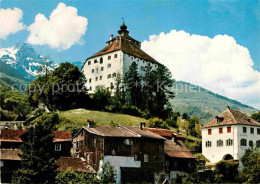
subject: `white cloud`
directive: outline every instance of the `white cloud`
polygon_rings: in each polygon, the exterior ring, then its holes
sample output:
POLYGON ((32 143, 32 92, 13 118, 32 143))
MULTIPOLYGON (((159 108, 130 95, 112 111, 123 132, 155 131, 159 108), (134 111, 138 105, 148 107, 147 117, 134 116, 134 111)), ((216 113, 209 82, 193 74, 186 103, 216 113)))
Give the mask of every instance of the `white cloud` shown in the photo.
POLYGON ((183 31, 172 30, 169 34, 161 33, 158 35, 151 35, 148 41, 145 41, 141 44, 143 49, 152 56, 170 69, 175 79, 189 82, 203 87, 217 93, 253 106, 260 109, 260 72, 253 69, 253 62, 250 56, 248 49, 236 43, 235 39, 233 37, 226 35, 216 35, 213 39, 206 36, 196 35, 192 35, 183 31))
POLYGON ((40 45, 48 45, 52 48, 55 48, 60 50, 64 50, 68 49, 73 45, 78 43, 82 43, 82 37, 85 33, 87 29, 88 20, 84 17, 78 15, 76 7, 67 6, 63 3, 59 3, 57 7, 52 12, 48 20, 44 15, 39 13, 35 18, 35 22, 28 27, 30 34, 27 40, 29 44, 40 45))
POLYGON ((25 26, 24 26, 22 22, 20 22, 22 19, 23 13, 21 9, 17 8, 12 9, 8 8, 9 9, 0 9, 0 39, 4 39, 8 37, 11 34, 13 34, 19 31, 24 29, 25 26))

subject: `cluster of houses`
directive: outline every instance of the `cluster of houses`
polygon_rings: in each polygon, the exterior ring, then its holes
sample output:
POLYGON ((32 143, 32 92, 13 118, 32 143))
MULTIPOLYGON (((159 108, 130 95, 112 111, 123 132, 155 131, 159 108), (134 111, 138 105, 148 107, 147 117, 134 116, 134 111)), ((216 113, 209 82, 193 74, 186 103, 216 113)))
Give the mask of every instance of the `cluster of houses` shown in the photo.
MULTIPOLYGON (((187 148, 183 143, 183 136, 170 130, 162 129, 148 128, 144 127, 144 123, 140 123, 140 125, 135 127, 118 126, 114 127, 92 127, 90 120, 88 126, 82 128, 73 138, 70 132, 64 131, 57 131, 53 132, 53 144, 51 145, 55 151, 56 162, 59 166, 58 170, 63 171, 69 168, 77 172, 83 172, 91 174, 97 174, 102 171, 102 166, 108 161, 115 169, 117 174, 116 183, 138 183, 142 182, 157 183, 162 177, 168 179, 176 179, 177 175, 181 175, 184 172, 194 172, 196 169, 196 158, 187 148)), ((20 129, 2 129, 0 137, 1 145, 1 153, 0 157, 1 163, 1 182, 6 183, 17 182, 17 178, 12 174, 20 167, 21 159, 18 154, 21 154, 20 146, 23 140, 23 135, 26 134, 26 130, 20 129)))

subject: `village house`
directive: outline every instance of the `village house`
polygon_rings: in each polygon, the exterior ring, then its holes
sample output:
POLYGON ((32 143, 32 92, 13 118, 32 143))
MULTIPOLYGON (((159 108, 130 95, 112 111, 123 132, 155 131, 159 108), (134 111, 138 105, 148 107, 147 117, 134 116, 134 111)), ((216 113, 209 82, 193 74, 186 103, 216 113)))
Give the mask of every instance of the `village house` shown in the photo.
MULTIPOLYGON (((22 153, 19 147, 21 146, 23 138, 26 134, 26 130, 20 129, 14 130, 16 129, 3 129, 2 128, 0 137, 1 149, 0 157, 1 169, 1 182, 4 183, 9 183, 13 182, 13 183, 17 182, 17 178, 13 177, 13 173, 20 167, 21 158, 17 155, 22 153)), ((55 152, 55 157, 58 158, 62 156, 66 157, 71 156, 71 155, 70 151, 72 146, 71 141, 72 137, 70 132, 66 131, 54 131, 52 135, 54 137, 52 146, 55 152)))
POLYGON ((150 128, 143 128, 152 132, 165 138, 166 138, 165 143, 164 141, 165 162, 165 171, 168 181, 173 182, 179 176, 181 176, 183 172, 186 173, 195 172, 197 167, 197 162, 196 158, 184 144, 183 142, 184 138, 179 134, 170 130, 166 129, 150 128))
POLYGON ((143 124, 141 123, 139 127, 120 126, 110 127, 93 127, 91 126, 82 128, 73 138, 73 156, 79 158, 83 157, 91 167, 93 167, 98 173, 102 170, 102 166, 108 162, 115 167, 117 174, 116 183, 136 183, 145 182, 154 183, 155 177, 154 175, 164 171, 164 138, 150 131, 143 129, 143 124))
MULTIPOLYGON (((217 116, 211 121, 203 126, 202 131, 202 153, 211 163, 215 163, 221 160, 228 160, 232 159, 236 160, 240 160, 244 154, 246 149, 248 149, 251 147, 260 147, 260 123, 249 117, 243 113, 237 110, 233 110, 228 107, 225 111, 217 116)), ((242 165, 240 161, 240 170, 242 165)))
POLYGON ((144 70, 147 65, 151 66, 153 70, 157 68, 160 63, 154 59, 143 51, 141 49, 141 42, 138 41, 130 36, 124 21, 118 32, 118 36, 114 37, 113 35, 110 36, 110 40, 106 42, 107 46, 92 56, 87 58, 82 68, 82 72, 83 72, 87 80, 86 85, 87 89, 89 89, 89 93, 94 93, 95 89, 99 86, 103 86, 106 88, 110 88, 113 93, 112 89, 115 83, 115 79, 118 74, 123 78, 129 70, 130 65, 134 62, 138 65, 138 74, 143 78, 145 73, 144 70))

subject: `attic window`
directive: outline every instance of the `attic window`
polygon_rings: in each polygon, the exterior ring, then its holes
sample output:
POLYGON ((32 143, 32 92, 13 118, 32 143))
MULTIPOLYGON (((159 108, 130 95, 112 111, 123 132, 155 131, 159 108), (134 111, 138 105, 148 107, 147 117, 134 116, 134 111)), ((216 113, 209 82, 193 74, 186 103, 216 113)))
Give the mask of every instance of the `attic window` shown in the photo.
POLYGON ((216 116, 217 120, 217 123, 221 123, 224 119, 225 118, 221 117, 216 116))

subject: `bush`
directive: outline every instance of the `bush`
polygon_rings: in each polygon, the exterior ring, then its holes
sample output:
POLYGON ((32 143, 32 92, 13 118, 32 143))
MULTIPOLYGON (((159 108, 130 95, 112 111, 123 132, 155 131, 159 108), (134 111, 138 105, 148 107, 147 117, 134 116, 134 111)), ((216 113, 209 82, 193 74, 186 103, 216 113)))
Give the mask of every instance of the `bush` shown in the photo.
POLYGON ((110 184, 114 183, 112 184, 116 183, 116 178, 117 174, 115 168, 114 170, 114 166, 111 165, 110 162, 106 162, 103 166, 103 172, 101 178, 101 183, 104 184, 110 184))
POLYGON ((65 171, 63 171, 58 173, 55 179, 56 179, 55 183, 58 184, 80 184, 84 183, 89 184, 97 184, 99 183, 95 176, 87 173, 79 173, 74 171, 70 169, 69 169, 65 171))
POLYGON ((169 129, 168 124, 167 126, 166 122, 161 119, 160 119, 157 117, 153 118, 150 118, 147 122, 147 127, 154 128, 160 128, 169 129))
POLYGON ((0 109, 0 120, 3 121, 13 121, 17 119, 18 115, 15 114, 15 113, 7 111, 8 110, 4 110, 0 109))
POLYGON ((238 167, 239 163, 235 161, 231 160, 222 160, 217 163, 215 167, 216 167, 216 179, 221 182, 235 182, 235 178, 237 177, 238 173, 238 167))

